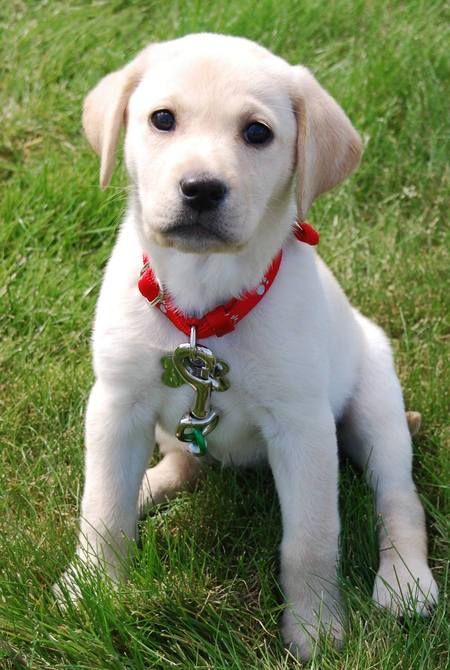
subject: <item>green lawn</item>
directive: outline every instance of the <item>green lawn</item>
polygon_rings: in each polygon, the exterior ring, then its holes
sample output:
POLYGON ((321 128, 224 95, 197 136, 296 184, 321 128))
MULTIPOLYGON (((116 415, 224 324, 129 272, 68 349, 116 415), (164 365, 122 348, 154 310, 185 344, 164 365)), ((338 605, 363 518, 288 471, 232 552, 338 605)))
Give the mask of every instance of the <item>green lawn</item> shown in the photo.
POLYGON ((345 109, 363 136, 366 148, 360 169, 348 183, 313 206, 310 219, 323 235, 320 249, 355 304, 385 328, 391 337, 408 407, 423 412, 424 426, 415 443, 415 477, 428 517, 431 564, 441 589, 441 603, 429 621, 413 618, 400 622, 373 607, 370 598, 377 557, 372 499, 359 474, 347 463, 342 463, 342 582, 349 612, 349 637, 342 655, 329 649, 310 666, 317 669, 441 669, 448 667, 449 622, 445 604, 449 568, 448 485, 450 473, 447 422, 449 372, 448 368, 449 250, 446 122, 448 110, 448 17, 442 1, 312 0, 203 2, 199 0, 158 3, 153 0, 69 1, 0 0, 1 78, 0 172, 2 179, 0 222, 2 345, 1 349, 0 554, 0 668, 98 669, 195 668, 271 670, 298 666, 284 649, 277 629, 282 602, 277 587, 277 547, 281 532, 278 506, 270 473, 211 469, 201 489, 156 509, 142 524, 140 548, 128 583, 116 594, 98 581, 86 585, 80 608, 59 613, 49 588, 73 553, 82 480, 83 413, 92 377, 89 348, 91 322, 101 277, 126 202, 126 176, 118 169, 109 191, 98 190, 98 162, 80 133, 80 110, 83 96, 102 75, 125 62, 148 42, 202 30, 246 35, 292 61, 307 64, 345 109))

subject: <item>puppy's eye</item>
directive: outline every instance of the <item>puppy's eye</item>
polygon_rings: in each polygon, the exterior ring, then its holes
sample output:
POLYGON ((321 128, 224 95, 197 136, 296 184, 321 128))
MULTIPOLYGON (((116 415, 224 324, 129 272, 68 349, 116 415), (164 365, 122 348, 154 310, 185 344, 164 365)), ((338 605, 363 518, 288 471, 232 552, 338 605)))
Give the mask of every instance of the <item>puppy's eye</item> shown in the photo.
POLYGON ((267 126, 262 123, 258 122, 253 122, 246 127, 243 133, 243 137, 248 144, 257 145, 261 145, 267 143, 272 139, 273 135, 271 130, 267 126))
POLYGON ((150 120, 153 126, 159 130, 164 131, 170 131, 174 129, 175 125, 175 116, 168 110, 164 109, 156 111, 151 115, 150 120))

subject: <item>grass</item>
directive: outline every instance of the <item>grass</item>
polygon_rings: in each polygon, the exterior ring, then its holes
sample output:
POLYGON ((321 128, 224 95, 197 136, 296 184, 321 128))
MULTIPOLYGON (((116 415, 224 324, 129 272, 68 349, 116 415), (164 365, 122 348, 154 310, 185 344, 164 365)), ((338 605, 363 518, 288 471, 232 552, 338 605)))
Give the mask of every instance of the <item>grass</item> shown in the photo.
POLYGON ((410 617, 400 622, 373 607, 370 596, 377 559, 372 496, 350 464, 342 463, 342 583, 349 613, 349 635, 343 654, 327 648, 311 669, 440 669, 448 667, 449 624, 447 611, 449 540, 448 513, 449 450, 446 430, 448 394, 449 233, 445 223, 448 205, 448 144, 446 133, 448 72, 445 3, 436 1, 338 0, 330 3, 253 1, 157 3, 149 0, 65 1, 4 0, 0 5, 2 79, 1 83, 0 172, 3 182, 0 207, 1 299, 2 341, 0 487, 0 668, 102 669, 193 668, 279 670, 298 666, 283 648, 278 631, 281 602, 276 579, 280 518, 270 473, 211 469, 201 489, 156 509, 142 524, 140 547, 129 582, 115 594, 99 580, 86 585, 80 608, 60 613, 48 589, 72 555, 82 481, 82 429, 84 408, 92 377, 89 352, 90 328, 103 267, 108 257, 125 204, 125 173, 117 169, 111 188, 103 194, 97 187, 98 162, 82 139, 79 120, 82 97, 102 75, 123 63, 148 42, 201 30, 240 34, 255 39, 292 61, 307 64, 344 107, 363 136, 366 148, 361 168, 345 186, 315 203, 310 219, 322 232, 321 250, 356 306, 383 326, 392 339, 408 407, 423 413, 424 426, 415 443, 415 479, 427 512, 431 564, 441 589, 441 603, 429 621, 410 617))

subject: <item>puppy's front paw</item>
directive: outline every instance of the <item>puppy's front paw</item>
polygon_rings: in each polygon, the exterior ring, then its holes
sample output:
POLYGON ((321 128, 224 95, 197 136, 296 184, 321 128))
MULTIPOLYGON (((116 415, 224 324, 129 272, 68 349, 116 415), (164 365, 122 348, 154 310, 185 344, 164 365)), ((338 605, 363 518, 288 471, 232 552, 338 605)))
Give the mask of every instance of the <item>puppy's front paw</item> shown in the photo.
POLYGON ((426 562, 422 561, 407 566, 400 559, 393 564, 386 562, 381 565, 375 580, 373 598, 378 605, 387 609, 396 615, 400 615, 409 612, 415 612, 427 617, 438 601, 438 587, 426 562))
POLYGON ((75 566, 69 566, 69 567, 52 587, 52 590, 55 596, 56 601, 60 608, 66 609, 70 602, 71 603, 76 604, 80 597, 81 592, 79 582, 80 576, 75 566))
POLYGON ((98 589, 101 585, 105 585, 109 591, 117 588, 120 582, 124 580, 126 573, 121 569, 120 563, 111 564, 100 561, 92 555, 86 561, 86 553, 79 549, 80 552, 54 585, 52 589, 58 604, 61 609, 65 609, 72 604, 76 605, 81 598, 83 591, 86 593, 98 593, 98 589))
POLYGON ((303 661, 307 661, 311 658, 320 638, 330 637, 335 647, 341 648, 343 644, 345 633, 343 622, 344 614, 339 605, 334 601, 328 604, 323 600, 317 599, 317 608, 306 607, 300 603, 295 606, 288 605, 283 615, 282 625, 281 629, 283 638, 286 645, 295 656, 303 661))

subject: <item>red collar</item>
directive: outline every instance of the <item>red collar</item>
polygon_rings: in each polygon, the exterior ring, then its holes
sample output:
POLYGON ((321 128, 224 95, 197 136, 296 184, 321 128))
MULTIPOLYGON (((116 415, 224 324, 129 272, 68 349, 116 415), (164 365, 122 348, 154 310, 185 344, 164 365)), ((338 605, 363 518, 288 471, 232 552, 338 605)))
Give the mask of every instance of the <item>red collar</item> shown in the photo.
MULTIPOLYGON (((144 264, 138 284, 139 290, 144 297, 173 323, 180 331, 189 336, 193 325, 197 330, 197 337, 203 339, 215 335, 220 337, 232 331, 236 326, 256 305, 269 290, 278 272, 282 258, 282 250, 280 250, 266 271, 261 281, 255 289, 247 292, 241 298, 232 298, 226 305, 221 305, 206 313, 202 318, 189 317, 181 313, 173 304, 169 295, 165 295, 149 263, 149 258, 147 254, 143 255, 144 264)), ((317 245, 319 241, 319 234, 307 222, 297 223, 293 229, 295 237, 300 241, 312 245, 317 245)))

